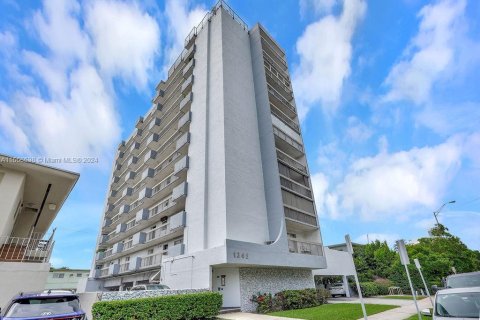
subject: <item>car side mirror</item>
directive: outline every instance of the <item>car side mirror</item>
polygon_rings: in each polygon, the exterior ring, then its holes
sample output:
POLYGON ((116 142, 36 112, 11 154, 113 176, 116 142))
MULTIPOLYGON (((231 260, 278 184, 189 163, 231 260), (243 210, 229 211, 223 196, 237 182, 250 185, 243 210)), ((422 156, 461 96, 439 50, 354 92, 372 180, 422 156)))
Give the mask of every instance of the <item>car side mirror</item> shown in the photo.
POLYGON ((423 309, 421 312, 422 315, 424 316, 431 317, 432 315, 430 309, 423 309))

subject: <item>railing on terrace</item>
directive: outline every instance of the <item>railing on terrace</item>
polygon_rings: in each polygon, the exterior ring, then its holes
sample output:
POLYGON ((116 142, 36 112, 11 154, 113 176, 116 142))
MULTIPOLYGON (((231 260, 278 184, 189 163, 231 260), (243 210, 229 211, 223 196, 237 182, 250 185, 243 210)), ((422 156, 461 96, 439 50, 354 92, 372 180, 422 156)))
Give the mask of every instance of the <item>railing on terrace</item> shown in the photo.
POLYGON ((130 264, 131 263, 128 262, 124 263, 120 265, 120 269, 119 272, 125 272, 129 271, 129 268, 130 264))
POLYGON ((280 150, 277 149, 277 157, 279 160, 304 173, 307 174, 307 171, 305 166, 300 163, 296 160, 292 158, 288 155, 280 150))
POLYGON ((219 0, 212 9, 212 10, 207 13, 202 20, 197 26, 193 28, 187 36, 184 43, 186 47, 191 40, 198 34, 208 22, 211 17, 219 8, 223 7, 228 14, 231 15, 234 20, 242 26, 244 30, 248 31, 248 26, 233 10, 224 0, 219 0))
POLYGON ((288 241, 289 251, 292 253, 308 254, 310 255, 323 256, 323 248, 321 244, 305 242, 289 239, 288 241))
POLYGON ((164 225, 159 227, 160 228, 154 229, 152 230, 147 233, 146 240, 149 241, 162 237, 168 234, 169 232, 168 224, 164 225))
POLYGON ((288 134, 285 133, 277 127, 273 126, 273 133, 282 140, 284 141, 295 148, 296 149, 302 152, 303 152, 303 146, 295 140, 291 138, 288 134))
POLYGON ((296 123, 291 119, 280 111, 272 104, 271 105, 271 113, 290 127, 298 133, 300 132, 300 129, 298 124, 296 123))
POLYGON ((109 271, 109 270, 108 266, 107 268, 100 269, 100 271, 99 276, 102 277, 107 276, 109 271))
POLYGON ((5 262, 30 262, 45 263, 49 261, 54 244, 53 236, 55 231, 54 231, 49 239, 41 239, 39 234, 34 234, 31 238, 11 237, 6 236, 0 237, 0 261, 5 262))
POLYGON ((123 250, 124 251, 129 249, 132 248, 133 244, 133 240, 134 239, 130 240, 124 243, 123 250))
POLYGON ((144 268, 152 266, 160 265, 162 260, 162 254, 153 254, 155 255, 150 255, 142 258, 141 263, 141 268, 144 268))

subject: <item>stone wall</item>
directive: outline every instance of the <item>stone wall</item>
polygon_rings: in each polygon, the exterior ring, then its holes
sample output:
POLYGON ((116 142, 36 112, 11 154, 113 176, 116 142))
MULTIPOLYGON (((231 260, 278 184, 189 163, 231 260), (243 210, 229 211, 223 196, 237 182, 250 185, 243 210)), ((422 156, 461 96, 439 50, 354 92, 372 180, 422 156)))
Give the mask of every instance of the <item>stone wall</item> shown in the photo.
POLYGON ((259 292, 264 293, 270 293, 274 294, 281 291, 291 289, 296 289, 315 288, 313 275, 311 270, 295 269, 267 268, 240 268, 240 282, 241 310, 244 312, 256 311, 256 305, 250 301, 251 297, 259 292))
POLYGON ((195 293, 210 291, 209 289, 192 289, 174 290, 170 289, 168 290, 153 290, 131 291, 108 291, 100 293, 100 297, 99 300, 104 301, 122 300, 126 300, 140 298, 144 298, 164 296, 184 294, 195 293))

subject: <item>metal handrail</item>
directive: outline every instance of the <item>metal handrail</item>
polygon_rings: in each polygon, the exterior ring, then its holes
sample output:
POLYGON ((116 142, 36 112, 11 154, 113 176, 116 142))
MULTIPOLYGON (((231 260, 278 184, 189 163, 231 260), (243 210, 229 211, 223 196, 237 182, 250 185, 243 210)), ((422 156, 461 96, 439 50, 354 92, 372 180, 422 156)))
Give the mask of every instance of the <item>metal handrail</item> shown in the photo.
POLYGON ((29 238, 15 237, 4 236, 0 237, 0 261, 9 262, 35 262, 42 263, 49 262, 54 243, 53 239, 53 235, 47 240, 38 238, 40 234, 36 234, 29 238))
POLYGON ((289 239, 288 242, 289 247, 289 251, 292 253, 309 254, 311 255, 322 256, 324 255, 323 251, 323 247, 321 244, 317 243, 299 241, 291 239, 289 239))

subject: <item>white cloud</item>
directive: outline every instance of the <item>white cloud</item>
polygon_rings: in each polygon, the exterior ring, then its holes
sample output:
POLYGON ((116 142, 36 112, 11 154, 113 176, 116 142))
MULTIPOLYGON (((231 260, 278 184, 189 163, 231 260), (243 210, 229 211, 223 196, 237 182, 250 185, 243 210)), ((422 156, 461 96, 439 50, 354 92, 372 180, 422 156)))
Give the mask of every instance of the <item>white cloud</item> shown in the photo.
POLYGON ((348 126, 346 130, 346 134, 345 138, 351 141, 359 143, 360 142, 364 142, 368 140, 373 134, 373 132, 367 125, 357 118, 352 116, 348 118, 348 126))
POLYGON ((146 85, 149 78, 148 72, 152 70, 155 56, 160 50, 160 30, 154 18, 147 13, 142 11, 135 3, 131 3, 106 0, 92 2, 87 11, 86 25, 94 43, 95 55, 101 70, 111 76, 120 76, 125 81, 142 88, 146 85))
POLYGON ((69 79, 71 89, 65 97, 54 101, 49 101, 36 97, 25 97, 25 103, 30 107, 26 110, 31 119, 35 119, 32 129, 39 138, 37 142, 47 154, 57 157, 86 157, 94 155, 102 156, 111 151, 112 145, 117 142, 120 133, 118 125, 118 118, 111 98, 105 89, 103 81, 93 67, 88 65, 84 65, 73 71, 69 79))
POLYGON ((197 26, 208 11, 204 7, 200 5, 190 8, 189 1, 187 0, 167 0, 166 4, 165 13, 168 25, 167 36, 167 45, 165 57, 166 61, 165 65, 170 66, 175 60, 184 48, 184 41, 187 36, 193 27, 197 26))
POLYGON ((14 149, 18 152, 24 152, 28 150, 29 144, 28 138, 22 128, 15 123, 15 114, 14 110, 4 103, 5 102, 0 101, 0 128, 3 128, 0 132, 0 145, 5 146, 9 145, 13 145, 14 149), (2 131, 4 136, 2 138, 2 131))
POLYGON ((458 38, 458 24, 464 16, 466 1, 462 0, 442 0, 433 5, 428 5, 422 8, 418 15, 421 19, 418 33, 413 39, 404 53, 404 57, 393 67, 384 83, 389 87, 388 93, 383 97, 383 101, 410 100, 417 104, 422 104, 429 100, 431 89, 435 82, 441 78, 442 74, 454 60, 458 38))
POLYGON ((328 189, 329 185, 329 183, 327 177, 322 173, 316 173, 311 176, 312 185, 315 199, 315 202, 318 204, 317 207, 318 214, 321 216, 325 214, 325 209, 323 205, 326 201, 326 193, 328 189))
POLYGON ((42 9, 36 12, 33 20, 35 29, 39 36, 41 41, 45 44, 53 56, 52 59, 57 64, 61 64, 64 66, 68 66, 74 63, 79 59, 85 61, 91 53, 89 52, 90 42, 88 35, 82 30, 78 19, 81 13, 81 7, 77 1, 72 0, 68 1, 60 0, 44 0, 42 9))
POLYGON ((434 104, 428 104, 420 111, 415 116, 415 120, 417 124, 422 125, 430 129, 439 135, 446 136, 459 132, 473 132, 477 131, 480 118, 480 104, 468 102, 466 103, 458 103, 450 105, 446 105, 438 103, 434 104))
POLYGON ((305 15, 312 8, 316 14, 319 14, 330 13, 335 6, 339 3, 339 0, 300 0, 300 11, 302 15, 305 15))
POLYGON ((297 42, 296 49, 300 57, 299 65, 294 68, 293 75, 293 82, 296 94, 300 117, 304 117, 312 105, 319 103, 328 114, 335 111, 340 103, 344 81, 349 77, 351 71, 352 47, 351 41, 355 30, 360 20, 364 17, 366 10, 366 3, 362 0, 344 0, 342 13, 338 16, 330 15, 323 17, 319 20, 307 26, 304 32, 297 42))
POLYGON ((392 246, 396 243, 394 242, 400 239, 400 236, 397 234, 374 233, 368 233, 370 234, 363 234, 355 238, 354 241, 358 243, 365 244, 373 242, 376 240, 378 240, 382 242, 386 241, 389 246, 392 246))
POLYGON ((443 143, 432 147, 414 148, 410 150, 393 153, 388 153, 385 149, 375 156, 358 159, 351 164, 341 182, 326 189, 329 184, 324 175, 318 174, 311 176, 315 192, 320 194, 316 200, 319 212, 325 208, 326 214, 333 219, 344 218, 353 215, 358 215, 364 220, 380 220, 394 217, 407 219, 409 214, 415 214, 417 208, 430 208, 439 203, 450 182, 460 169, 462 161, 468 157, 472 157, 470 149, 480 150, 480 139, 476 139, 475 135, 469 136, 454 136, 443 143), (318 176, 322 179, 313 178, 318 176))
MULTIPOLYGON (((17 145, 26 153, 39 153, 43 155, 58 157, 98 157, 102 160, 108 160, 120 138, 120 121, 115 104, 115 90, 112 79, 117 79, 137 88, 144 88, 152 75, 153 61, 160 49, 159 44, 160 30, 155 19, 133 2, 117 2, 106 0, 85 3, 85 7, 76 1, 44 0, 41 8, 35 12, 31 26, 42 50, 22 51, 8 35, 1 35, 0 40, 12 44, 17 54, 8 58, 12 65, 23 63, 27 65, 29 72, 22 75, 34 80, 23 86, 18 86, 12 94, 13 99, 9 107, 2 106, 1 120, 10 126, 2 125, 0 132, 3 136, 16 137, 17 145)), ((103 161, 102 166, 107 166, 108 161, 103 161)))

